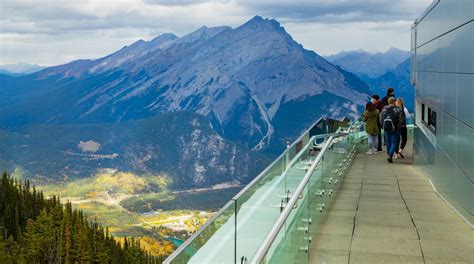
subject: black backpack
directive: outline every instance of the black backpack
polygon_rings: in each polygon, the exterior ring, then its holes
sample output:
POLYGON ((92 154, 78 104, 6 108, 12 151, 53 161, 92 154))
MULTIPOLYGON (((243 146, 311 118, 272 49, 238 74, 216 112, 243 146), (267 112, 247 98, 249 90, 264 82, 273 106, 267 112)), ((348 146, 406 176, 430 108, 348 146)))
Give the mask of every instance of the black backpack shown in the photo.
POLYGON ((382 120, 382 126, 384 130, 385 131, 389 132, 393 132, 395 131, 397 127, 397 123, 394 110, 394 107, 391 107, 386 109, 382 120))

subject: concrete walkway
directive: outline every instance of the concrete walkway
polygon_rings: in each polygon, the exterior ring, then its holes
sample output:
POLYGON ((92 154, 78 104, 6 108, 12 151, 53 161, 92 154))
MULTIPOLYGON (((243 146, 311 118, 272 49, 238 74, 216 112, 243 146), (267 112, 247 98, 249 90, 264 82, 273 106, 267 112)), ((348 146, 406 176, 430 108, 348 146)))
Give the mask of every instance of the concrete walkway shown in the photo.
POLYGON ((366 155, 362 145, 360 150, 343 182, 340 191, 332 203, 312 245, 310 263, 474 263, 474 231, 434 192, 426 176, 412 165, 412 150, 407 148, 404 160, 395 159, 393 164, 387 163, 385 152, 374 155, 366 155))

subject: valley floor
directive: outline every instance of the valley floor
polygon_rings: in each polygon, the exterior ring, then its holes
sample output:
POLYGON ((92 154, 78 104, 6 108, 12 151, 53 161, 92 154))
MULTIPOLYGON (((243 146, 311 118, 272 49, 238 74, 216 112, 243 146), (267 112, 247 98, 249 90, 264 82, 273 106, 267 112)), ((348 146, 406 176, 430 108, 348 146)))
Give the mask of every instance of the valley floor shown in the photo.
MULTIPOLYGON (((187 190, 180 190, 172 191, 165 188, 160 192, 130 193, 127 186, 120 189, 101 190, 102 187, 97 185, 97 179, 92 178, 75 181, 60 185, 45 185, 38 188, 44 191, 46 196, 58 195, 63 202, 68 201, 76 208, 80 209, 91 219, 95 219, 101 224, 108 227, 110 233, 116 237, 132 237, 139 238, 145 248, 155 255, 168 255, 172 250, 193 233, 211 217, 218 208, 216 203, 216 209, 196 209, 192 206, 199 207, 203 204, 208 204, 208 199, 220 199, 223 205, 228 197, 220 195, 224 193, 228 196, 233 196, 241 187, 240 185, 228 184, 222 184, 206 188, 187 190), (168 209, 169 203, 179 208, 168 209)), ((117 183, 111 183, 112 187, 117 183)), ((116 178, 112 177, 107 180, 116 178)))

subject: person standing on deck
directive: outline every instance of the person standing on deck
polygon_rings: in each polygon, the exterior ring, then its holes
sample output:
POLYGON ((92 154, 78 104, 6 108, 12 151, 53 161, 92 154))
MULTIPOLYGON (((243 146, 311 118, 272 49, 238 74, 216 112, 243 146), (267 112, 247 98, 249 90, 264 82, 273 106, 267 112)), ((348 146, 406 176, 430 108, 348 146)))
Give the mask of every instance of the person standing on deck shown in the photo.
POLYGON ((403 118, 403 123, 401 123, 400 131, 401 137, 401 142, 397 148, 397 157, 400 158, 404 158, 403 151, 406 145, 407 141, 407 130, 406 121, 407 119, 411 119, 411 116, 409 112, 405 106, 404 107, 404 102, 403 98, 399 97, 396 102, 396 106, 400 107, 403 111, 402 110, 403 118))
MULTIPOLYGON (((394 97, 395 99, 395 90, 391 87, 390 86, 387 90, 387 91, 386 95, 382 98, 381 102, 381 106, 382 108, 388 105, 389 105, 388 100, 390 97, 394 97)), ((387 143, 384 136, 384 145, 388 144, 387 143)), ((382 128, 383 130, 383 127, 382 128)))
POLYGON ((393 98, 397 97, 395 95, 395 90, 391 87, 390 86, 387 90, 387 94, 382 98, 382 107, 384 107, 388 105, 389 104, 388 99, 391 97, 395 97, 393 98))
POLYGON ((384 107, 380 115, 380 122, 384 131, 384 135, 386 143, 387 151, 387 160, 389 163, 393 163, 393 156, 397 149, 400 138, 400 128, 402 123, 404 122, 403 118, 403 109, 395 105, 396 100, 393 96, 388 99, 388 105, 384 107))
MULTIPOLYGON (((379 112, 379 113, 382 111, 383 107, 382 103, 380 100, 380 99, 379 95, 375 94, 371 96, 371 101, 372 103, 379 112)), ((377 125, 378 129, 377 140, 378 141, 377 146, 377 151, 382 151, 382 144, 381 129, 381 125, 378 121, 378 118, 377 121, 377 125)))
POLYGON ((366 153, 370 155, 373 154, 377 154, 378 139, 379 125, 378 127, 379 119, 379 112, 371 102, 368 102, 366 105, 365 110, 362 115, 363 119, 366 124, 365 126, 365 130, 367 134, 368 140, 368 150, 366 153))

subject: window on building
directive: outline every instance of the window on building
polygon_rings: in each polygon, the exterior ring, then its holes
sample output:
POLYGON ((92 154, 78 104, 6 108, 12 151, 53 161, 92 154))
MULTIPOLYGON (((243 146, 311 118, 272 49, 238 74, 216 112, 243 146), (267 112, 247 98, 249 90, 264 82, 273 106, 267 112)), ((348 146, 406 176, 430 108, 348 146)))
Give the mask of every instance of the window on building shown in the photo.
POLYGON ((430 107, 428 110, 428 124, 430 128, 434 131, 436 131, 436 111, 433 111, 430 107))
POLYGON ((436 133, 436 129, 437 113, 432 109, 424 104, 425 103, 420 102, 421 107, 421 120, 420 118, 421 123, 425 125, 429 130, 435 134, 436 133))
POLYGON ((425 115, 425 104, 422 103, 421 106, 421 120, 425 122, 426 122, 425 115))

